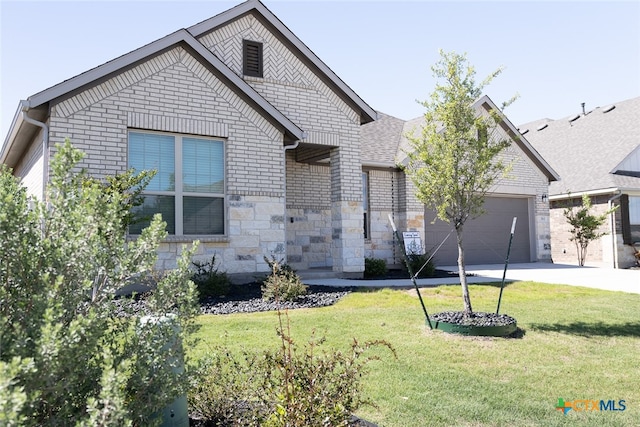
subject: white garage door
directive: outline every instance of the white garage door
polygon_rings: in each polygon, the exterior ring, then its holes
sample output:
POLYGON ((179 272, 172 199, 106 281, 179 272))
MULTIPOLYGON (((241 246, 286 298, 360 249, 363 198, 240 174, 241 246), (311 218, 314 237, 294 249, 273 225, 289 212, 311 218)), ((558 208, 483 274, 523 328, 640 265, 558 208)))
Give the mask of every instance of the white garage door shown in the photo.
MULTIPOLYGON (((465 253, 465 264, 489 264, 504 263, 507 253, 513 216, 518 218, 510 255, 510 262, 530 262, 529 207, 529 198, 486 197, 484 207, 487 213, 480 217, 466 222, 463 234, 465 253)), ((448 223, 437 220, 434 224, 430 223, 435 217, 434 211, 425 210, 425 248, 434 250, 447 235, 452 228, 448 223)), ((455 230, 436 254, 434 258, 436 266, 456 265, 458 254, 455 230)))

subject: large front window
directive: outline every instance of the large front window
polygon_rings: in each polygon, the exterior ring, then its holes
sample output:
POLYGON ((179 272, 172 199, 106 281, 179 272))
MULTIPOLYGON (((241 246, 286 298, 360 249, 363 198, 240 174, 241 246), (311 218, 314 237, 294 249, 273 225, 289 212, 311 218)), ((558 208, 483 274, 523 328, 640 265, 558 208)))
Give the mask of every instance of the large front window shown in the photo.
POLYGON ((143 222, 131 225, 128 230, 132 234, 140 234, 141 230, 149 224, 150 217, 156 213, 161 213, 163 219, 167 224, 167 233, 175 235, 221 235, 225 233, 224 220, 224 195, 225 191, 224 150, 224 142, 220 140, 173 134, 129 131, 128 157, 129 167, 139 171, 152 169, 158 171, 144 192, 144 202, 134 213, 147 219, 143 222))

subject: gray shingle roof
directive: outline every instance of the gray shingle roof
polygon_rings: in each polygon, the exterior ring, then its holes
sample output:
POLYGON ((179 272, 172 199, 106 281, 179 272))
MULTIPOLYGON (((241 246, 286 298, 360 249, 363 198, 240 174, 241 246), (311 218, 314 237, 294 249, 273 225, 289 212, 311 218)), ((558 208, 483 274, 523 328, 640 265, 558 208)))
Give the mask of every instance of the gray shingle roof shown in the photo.
POLYGON ((404 121, 398 118, 379 112, 378 113, 378 119, 361 127, 361 157, 363 165, 371 165, 395 167, 395 158, 403 131, 404 121))
MULTIPOLYGON (((412 133, 417 136, 423 127, 425 120, 424 116, 406 121, 378 112, 378 121, 361 126, 361 158, 364 166, 385 166, 392 167, 406 162, 407 152, 412 149, 406 135, 412 133)), ((513 140, 547 177, 551 181, 558 180, 558 174, 545 160, 524 137, 520 136, 506 116, 499 112, 502 118, 501 126, 513 140)), ((474 103, 475 108, 498 111, 498 107, 485 95, 474 103)))
POLYGON ((596 108, 585 115, 581 114, 576 119, 576 114, 557 120, 544 119, 521 125, 519 130, 531 144, 549 163, 558 173, 561 179, 550 184, 549 196, 558 196, 569 192, 576 193, 595 191, 640 189, 640 178, 620 175, 612 173, 622 161, 640 146, 640 97, 612 104, 616 107, 606 113, 607 107, 596 108))

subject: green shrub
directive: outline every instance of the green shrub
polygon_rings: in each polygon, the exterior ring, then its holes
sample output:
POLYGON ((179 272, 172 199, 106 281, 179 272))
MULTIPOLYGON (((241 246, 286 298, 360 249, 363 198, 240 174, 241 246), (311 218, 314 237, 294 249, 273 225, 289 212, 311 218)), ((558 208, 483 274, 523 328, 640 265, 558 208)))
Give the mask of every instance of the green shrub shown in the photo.
POLYGON ((418 273, 418 278, 426 278, 434 276, 435 271, 436 267, 432 259, 427 262, 430 256, 429 252, 424 254, 408 254, 407 256, 409 264, 410 265, 414 275, 418 273))
POLYGON ((276 299, 282 301, 292 301, 307 293, 307 286, 302 283, 301 279, 291 267, 274 257, 270 259, 264 257, 265 262, 269 265, 271 272, 269 276, 263 281, 262 290, 262 295, 264 299, 271 300, 276 299))
POLYGON ((216 266, 216 257, 214 253, 210 261, 205 262, 197 261, 192 261, 192 266, 195 267, 195 271, 190 279, 195 283, 200 300, 204 300, 209 297, 220 297, 228 294, 231 286, 231 282, 226 272, 221 272, 216 266))
POLYGON ((188 397, 190 408, 201 418, 212 420, 219 425, 258 425, 272 427, 347 426, 352 413, 364 404, 373 404, 363 394, 360 381, 366 372, 366 364, 378 356, 365 357, 365 352, 372 347, 379 346, 388 347, 395 357, 395 351, 387 341, 373 341, 362 344, 354 339, 348 352, 333 350, 326 351, 321 348, 324 340, 313 337, 301 350, 291 337, 289 319, 283 322, 283 314, 278 312, 280 325, 278 329, 280 345, 278 350, 268 350, 261 354, 254 354, 244 351, 239 357, 224 349, 218 349, 202 362, 199 375, 192 386, 188 397))
POLYGON ((365 265, 364 276, 365 278, 382 277, 386 275, 388 270, 386 262, 384 259, 370 258, 365 258, 365 265))
POLYGON ((171 314, 172 325, 159 326, 142 322, 139 314, 127 306, 114 304, 114 292, 126 285, 143 281, 153 270, 160 242, 166 235, 160 216, 156 216, 136 240, 128 240, 123 230, 130 218, 123 214, 123 206, 134 203, 116 191, 105 194, 103 185, 75 167, 84 156, 67 142, 58 146, 51 162, 50 183, 47 188, 47 204, 28 199, 26 191, 5 167, 0 170, 0 315, 0 424, 27 426, 56 425, 98 426, 117 425, 155 425, 159 420, 153 415, 185 392, 187 371, 178 372, 168 361, 179 361, 183 358, 182 342, 192 330, 192 320, 197 312, 194 284, 189 280, 188 264, 194 250, 184 250, 177 269, 167 273, 147 300, 147 313, 157 318, 171 314))

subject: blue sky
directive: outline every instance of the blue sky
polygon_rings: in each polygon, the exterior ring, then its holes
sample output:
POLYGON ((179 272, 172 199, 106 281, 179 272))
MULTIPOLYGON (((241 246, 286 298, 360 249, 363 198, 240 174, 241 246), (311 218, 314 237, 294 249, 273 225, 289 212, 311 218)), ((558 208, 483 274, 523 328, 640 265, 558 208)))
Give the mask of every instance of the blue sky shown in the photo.
MULTIPOLYGON (((578 113, 584 101, 588 110, 640 95, 640 1, 400 1, 300 1, 264 0, 265 5, 341 78, 373 108, 405 120, 420 116, 425 109, 415 101, 427 99, 435 84, 430 68, 438 59, 438 49, 466 53, 480 80, 500 65, 506 69, 484 92, 498 104, 519 92, 521 98, 505 112, 516 126, 545 117, 557 119, 578 113)), ((176 1, 164 0, 132 1, 18 1, 0 0, 0 87, 1 111, 0 144, 4 140, 20 100, 173 32, 204 20, 240 3, 227 1, 176 1)))

